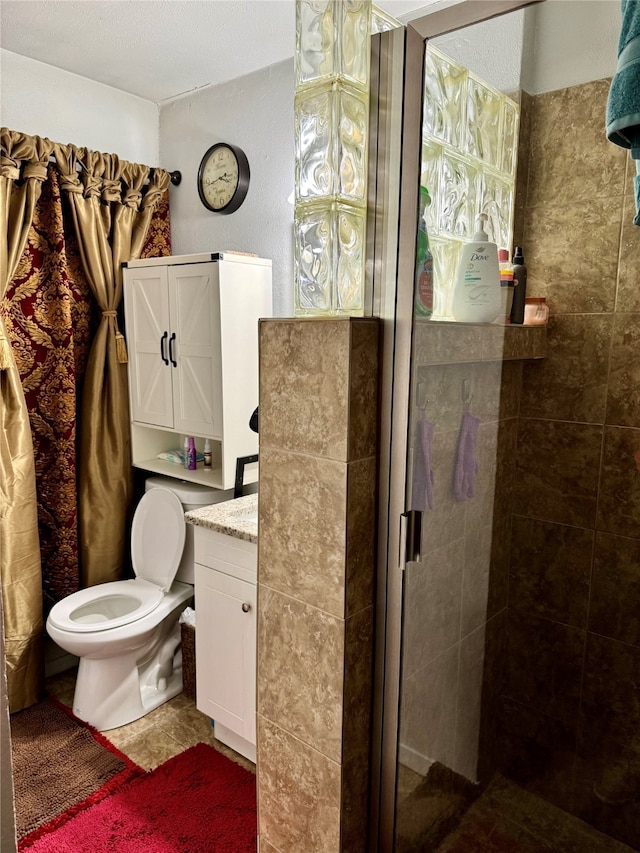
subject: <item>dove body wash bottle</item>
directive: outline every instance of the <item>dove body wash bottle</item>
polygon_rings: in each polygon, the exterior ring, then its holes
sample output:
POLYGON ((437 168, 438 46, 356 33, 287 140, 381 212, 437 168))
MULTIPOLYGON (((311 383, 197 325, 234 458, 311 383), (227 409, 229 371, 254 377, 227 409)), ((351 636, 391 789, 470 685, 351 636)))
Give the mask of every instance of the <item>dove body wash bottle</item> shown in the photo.
POLYGON ((488 218, 484 213, 477 218, 476 231, 471 241, 462 248, 454 290, 452 304, 452 313, 455 321, 473 323, 492 323, 499 317, 501 310, 501 289, 497 247, 495 243, 490 242, 488 236, 483 227, 484 221, 488 218))

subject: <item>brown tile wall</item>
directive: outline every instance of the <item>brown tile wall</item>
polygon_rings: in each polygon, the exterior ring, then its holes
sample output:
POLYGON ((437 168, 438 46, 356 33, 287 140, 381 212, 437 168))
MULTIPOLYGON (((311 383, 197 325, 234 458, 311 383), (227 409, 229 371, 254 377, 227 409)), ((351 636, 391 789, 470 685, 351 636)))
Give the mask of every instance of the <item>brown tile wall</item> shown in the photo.
POLYGON ((500 694, 509 572, 513 461, 515 454, 522 362, 515 359, 524 352, 538 352, 539 342, 533 340, 532 329, 438 324, 417 322, 414 344, 414 401, 425 409, 413 406, 411 427, 413 459, 417 422, 423 416, 435 426, 432 444, 433 506, 423 511, 422 561, 408 564, 405 573, 403 635, 402 697, 400 713, 400 763, 425 776, 435 761, 470 781, 485 781, 490 775, 494 750, 497 699, 500 694), (472 498, 456 501, 453 484, 466 388, 471 395, 469 410, 479 421, 476 449, 478 471, 472 498))
POLYGON ((335 319, 265 320, 260 323, 260 473, 258 583, 258 723, 257 764, 260 849, 281 853, 361 853, 366 851, 372 680, 378 355, 378 324, 375 319, 335 319))
POLYGON ((551 309, 546 359, 524 365, 513 494, 512 553, 509 581, 507 675, 502 724, 502 757, 506 771, 522 784, 635 848, 640 838, 640 493, 640 231, 633 224, 633 170, 626 152, 607 142, 603 131, 608 79, 525 99, 530 111, 522 126, 530 128, 527 190, 522 239, 528 270, 528 295, 546 297, 551 309))

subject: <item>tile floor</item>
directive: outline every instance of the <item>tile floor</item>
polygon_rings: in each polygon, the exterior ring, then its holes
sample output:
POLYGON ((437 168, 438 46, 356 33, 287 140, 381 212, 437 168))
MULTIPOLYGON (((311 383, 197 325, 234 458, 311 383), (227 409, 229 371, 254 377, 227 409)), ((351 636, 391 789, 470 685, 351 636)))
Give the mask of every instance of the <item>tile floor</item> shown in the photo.
MULTIPOLYGON (((496 776, 479 799, 459 818, 465 804, 454 794, 429 790, 426 797, 424 787, 416 781, 422 778, 403 767, 399 780, 398 797, 399 830, 396 847, 399 853, 529 853, 637 853, 636 849, 610 838, 579 819, 570 815, 540 798, 527 792, 514 783, 500 776, 496 776), (432 843, 430 839, 434 823, 438 821, 441 829, 446 826, 450 829, 443 841, 432 843), (419 814, 423 810, 422 820, 419 814)), ((439 832, 439 839, 447 832, 439 832)))
MULTIPOLYGON (((440 844, 434 847, 411 831, 417 829, 419 821, 405 833, 396 849, 405 853, 558 853, 639 853, 636 849, 609 838, 585 823, 522 789, 505 778, 497 776, 481 796, 466 812, 456 826, 440 844)), ((256 768, 253 764, 215 739, 210 720, 195 707, 195 702, 181 694, 142 718, 128 725, 104 733, 107 738, 132 760, 145 769, 151 769, 198 742, 209 743, 225 755, 253 772, 256 768)), ((408 810, 415 814, 420 805, 414 801, 423 778, 401 766, 398 784, 399 810, 404 804, 416 806, 408 810)), ((46 683, 47 692, 71 707, 75 685, 75 669, 49 678, 46 683)), ((450 814, 454 817, 461 803, 449 803, 450 814)), ((439 797, 437 808, 442 812, 445 795, 439 797)))
MULTIPOLYGON (((196 709, 195 702, 183 694, 178 696, 133 723, 104 732, 105 737, 133 761, 146 770, 152 769, 177 754, 199 742, 209 743, 220 752, 244 767, 255 773, 255 765, 215 739, 210 719, 196 709)), ((75 686, 76 669, 50 677, 46 682, 46 691, 71 708, 75 686)))

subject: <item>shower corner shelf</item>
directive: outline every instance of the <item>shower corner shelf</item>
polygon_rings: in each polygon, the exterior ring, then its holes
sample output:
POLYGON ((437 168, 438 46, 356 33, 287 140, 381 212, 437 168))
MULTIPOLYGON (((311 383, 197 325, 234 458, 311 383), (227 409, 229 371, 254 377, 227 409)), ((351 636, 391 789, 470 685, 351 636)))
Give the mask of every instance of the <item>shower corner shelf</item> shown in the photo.
POLYGON ((531 360, 545 358, 547 350, 547 326, 496 324, 479 324, 439 321, 417 318, 416 322, 414 347, 418 365, 498 361, 531 360))

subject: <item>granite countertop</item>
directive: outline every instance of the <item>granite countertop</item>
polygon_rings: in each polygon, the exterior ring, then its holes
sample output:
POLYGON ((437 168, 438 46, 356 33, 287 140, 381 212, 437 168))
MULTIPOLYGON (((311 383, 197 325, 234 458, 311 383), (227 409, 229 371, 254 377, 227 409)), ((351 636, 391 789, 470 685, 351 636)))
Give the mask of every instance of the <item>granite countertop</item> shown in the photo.
POLYGON ((206 506, 196 510, 192 510, 185 513, 185 521, 193 525, 205 527, 224 534, 251 542, 257 543, 258 529, 257 515, 258 505, 258 494, 251 494, 236 499, 206 506))

